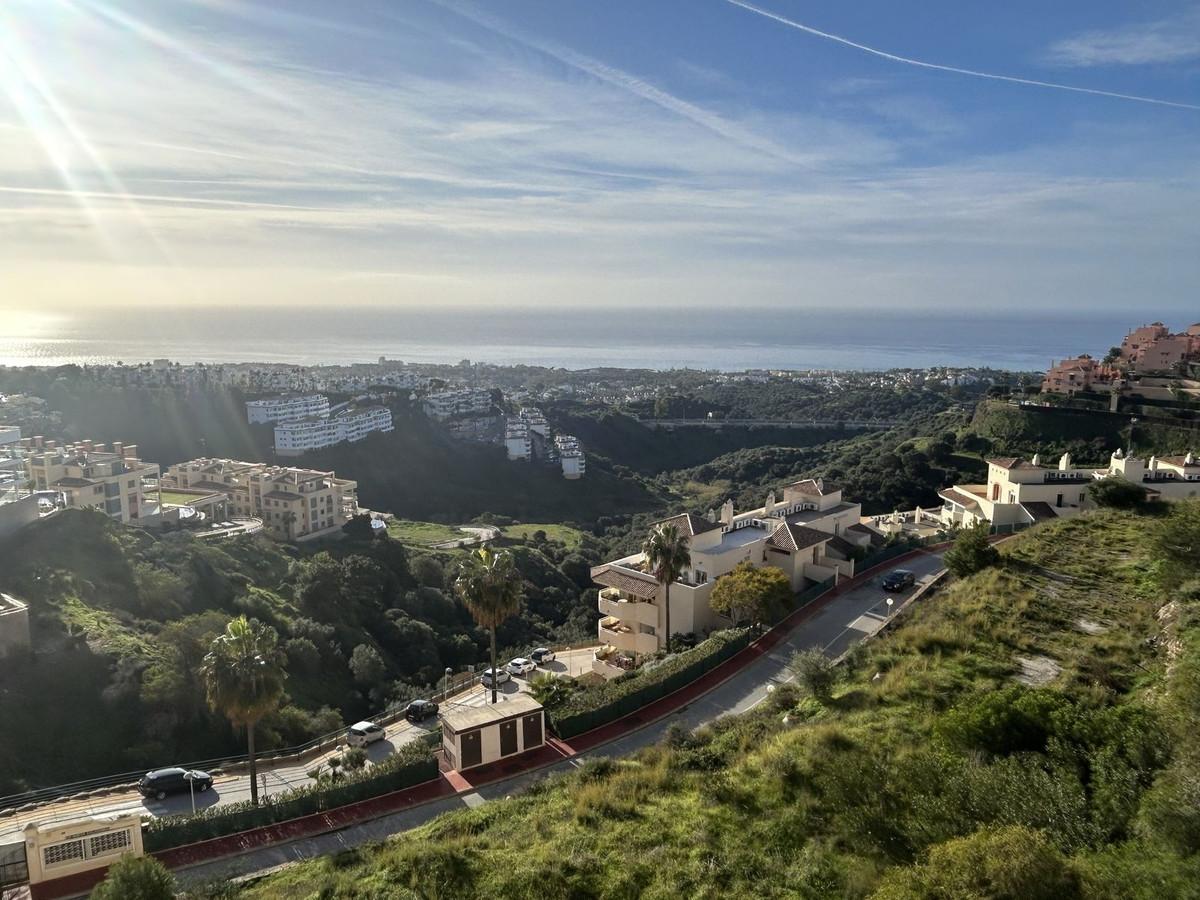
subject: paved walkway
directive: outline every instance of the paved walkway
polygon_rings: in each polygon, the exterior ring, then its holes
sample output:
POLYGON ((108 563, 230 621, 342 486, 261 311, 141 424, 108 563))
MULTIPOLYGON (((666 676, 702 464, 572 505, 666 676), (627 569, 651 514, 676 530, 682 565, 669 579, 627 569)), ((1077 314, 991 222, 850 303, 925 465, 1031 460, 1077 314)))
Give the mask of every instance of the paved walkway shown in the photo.
MULTIPOLYGON (((544 749, 504 762, 439 779, 400 796, 394 795, 369 801, 371 808, 354 813, 378 816, 327 832, 254 849, 241 855, 188 865, 176 872, 184 883, 201 883, 267 872, 281 866, 380 840, 414 828, 446 812, 517 794, 548 773, 569 771, 592 756, 624 756, 657 742, 668 727, 677 722, 690 730, 724 715, 748 711, 766 698, 769 686, 792 680, 788 662, 795 651, 816 647, 833 658, 880 629, 888 619, 887 596, 878 585, 881 575, 899 565, 918 574, 918 590, 942 570, 941 552, 917 551, 913 556, 891 561, 877 571, 868 572, 789 617, 788 622, 692 684, 620 720, 566 741, 552 738, 544 749), (386 810, 387 805, 408 800, 404 808, 386 810)), ((342 814, 328 817, 330 827, 340 827, 342 814)), ((897 606, 915 590, 894 596, 897 606)))

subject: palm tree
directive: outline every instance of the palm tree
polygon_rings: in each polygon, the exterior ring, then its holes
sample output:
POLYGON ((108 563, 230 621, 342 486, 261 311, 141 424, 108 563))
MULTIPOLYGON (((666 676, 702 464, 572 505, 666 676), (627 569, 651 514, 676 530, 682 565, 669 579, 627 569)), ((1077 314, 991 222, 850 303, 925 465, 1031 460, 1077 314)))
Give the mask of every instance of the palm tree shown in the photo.
POLYGON ((293 526, 298 518, 297 514, 291 510, 287 510, 282 515, 282 520, 287 538, 289 541, 293 540, 293 526))
POLYGON ((486 545, 472 552, 460 565, 454 584, 454 589, 477 623, 491 631, 492 703, 497 703, 497 664, 496 631, 499 624, 518 611, 523 592, 523 581, 512 556, 508 551, 495 552, 486 545))
POLYGON ((244 726, 247 731, 249 770, 252 802, 256 805, 258 800, 254 731, 257 723, 268 713, 275 709, 282 694, 286 674, 283 667, 283 654, 278 645, 278 635, 274 629, 255 619, 248 620, 244 615, 229 621, 224 633, 215 638, 201 665, 201 673, 205 684, 208 703, 213 710, 224 714, 235 727, 244 726))
POLYGON ((663 523, 656 526, 643 543, 642 550, 651 573, 663 588, 665 617, 665 637, 664 646, 669 652, 671 636, 669 597, 670 585, 679 578, 691 563, 687 538, 681 534, 674 524, 663 523))

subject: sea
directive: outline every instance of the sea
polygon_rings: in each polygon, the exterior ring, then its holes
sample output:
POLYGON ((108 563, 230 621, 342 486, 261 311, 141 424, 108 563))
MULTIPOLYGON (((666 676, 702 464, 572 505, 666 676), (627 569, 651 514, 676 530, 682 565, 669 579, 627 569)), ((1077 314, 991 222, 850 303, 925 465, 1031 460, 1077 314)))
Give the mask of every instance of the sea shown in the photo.
MULTIPOLYGON (((1054 361, 1085 352, 1101 357, 1131 329, 1150 320, 1127 313, 1011 311, 981 315, 932 310, 726 307, 720 309, 512 307, 382 308, 310 308, 251 307, 115 308, 66 313, 0 313, 0 366, 135 362, 164 358, 183 363, 261 362, 312 365, 375 362, 381 357, 405 362, 454 364, 464 359, 487 363, 580 369, 602 367, 721 370, 770 369, 874 370, 942 366, 1041 371, 1054 361)), ((1162 312, 1157 317, 1176 330, 1200 318, 1162 312)))

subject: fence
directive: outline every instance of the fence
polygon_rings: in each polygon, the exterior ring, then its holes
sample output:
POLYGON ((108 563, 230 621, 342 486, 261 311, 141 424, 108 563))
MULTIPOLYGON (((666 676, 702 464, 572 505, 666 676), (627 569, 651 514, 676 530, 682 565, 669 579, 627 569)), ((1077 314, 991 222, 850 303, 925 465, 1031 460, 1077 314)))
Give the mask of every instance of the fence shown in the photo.
POLYGON ((567 700, 563 705, 546 711, 552 728, 560 738, 569 738, 623 717, 691 683, 747 646, 755 635, 749 628, 717 632, 693 649, 667 659, 656 665, 649 665, 630 674, 598 686, 567 700))

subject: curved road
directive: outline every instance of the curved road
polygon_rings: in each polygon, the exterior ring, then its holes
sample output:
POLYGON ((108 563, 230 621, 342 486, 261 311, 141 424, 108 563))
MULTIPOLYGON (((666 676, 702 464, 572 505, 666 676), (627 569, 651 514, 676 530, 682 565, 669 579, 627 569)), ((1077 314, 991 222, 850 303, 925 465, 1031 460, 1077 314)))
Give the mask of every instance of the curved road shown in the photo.
MULTIPOLYGON (((297 861, 333 853, 365 843, 378 841, 420 825, 443 813, 515 794, 549 773, 568 771, 590 757, 627 755, 658 741, 669 726, 678 723, 691 730, 725 715, 748 711, 767 697, 768 687, 792 680, 788 664, 794 652, 815 647, 834 658, 881 628, 887 620, 886 594, 879 586, 882 573, 831 601, 815 615, 798 625, 784 641, 718 686, 678 711, 596 748, 541 769, 494 782, 469 793, 443 798, 335 832, 263 848, 235 857, 204 863, 177 871, 180 881, 198 883, 261 873, 297 861)), ((917 574, 917 585, 910 592, 893 596, 898 605, 942 570, 942 552, 926 552, 896 565, 917 574)))

